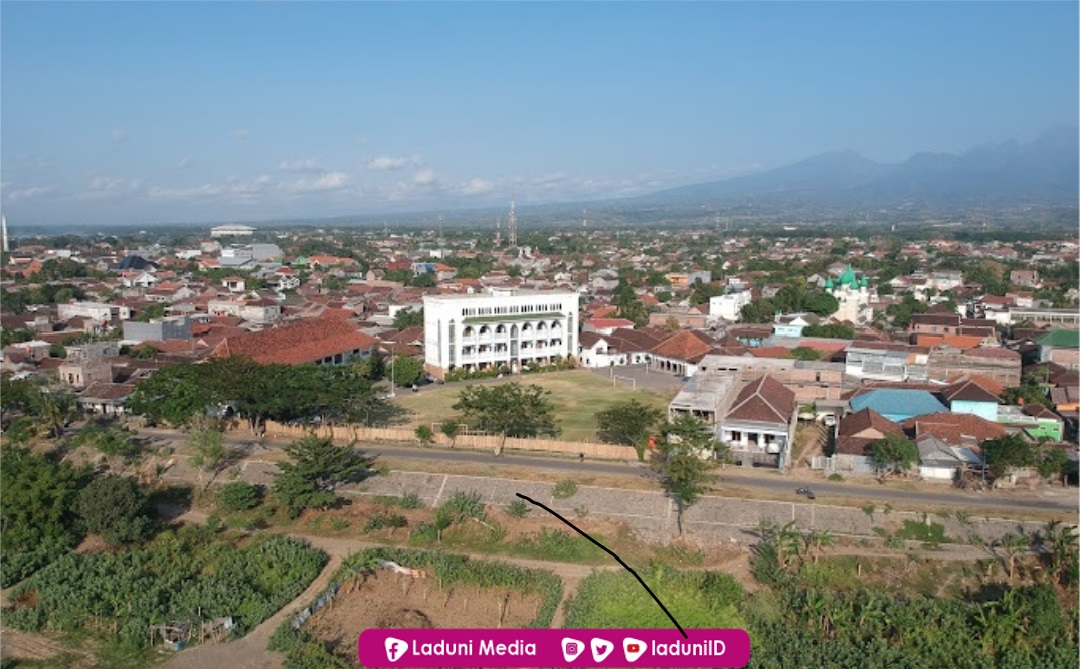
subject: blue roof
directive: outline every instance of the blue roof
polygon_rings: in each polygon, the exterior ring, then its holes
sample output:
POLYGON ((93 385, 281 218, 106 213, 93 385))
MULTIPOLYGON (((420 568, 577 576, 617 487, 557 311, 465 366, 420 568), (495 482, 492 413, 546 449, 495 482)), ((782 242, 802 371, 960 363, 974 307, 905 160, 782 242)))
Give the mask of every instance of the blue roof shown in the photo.
POLYGON ((907 418, 941 412, 947 412, 948 408, 944 405, 929 392, 924 390, 882 388, 870 391, 853 398, 850 402, 853 411, 858 411, 868 407, 885 417, 900 416, 907 418))

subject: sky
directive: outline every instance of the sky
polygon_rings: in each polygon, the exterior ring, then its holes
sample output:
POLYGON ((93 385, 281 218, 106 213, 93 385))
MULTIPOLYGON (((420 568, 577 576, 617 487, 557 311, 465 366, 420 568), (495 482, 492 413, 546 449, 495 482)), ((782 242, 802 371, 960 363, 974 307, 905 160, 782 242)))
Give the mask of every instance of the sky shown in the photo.
POLYGON ((1074 2, 795 2, 592 3, 132 2, 7 2, 0 3, 0 206, 12 225, 153 224, 375 214, 554 202, 619 197, 772 169, 822 152, 852 149, 873 160, 897 163, 920 151, 962 152, 986 143, 1027 140, 1078 120, 1078 5, 1074 2))

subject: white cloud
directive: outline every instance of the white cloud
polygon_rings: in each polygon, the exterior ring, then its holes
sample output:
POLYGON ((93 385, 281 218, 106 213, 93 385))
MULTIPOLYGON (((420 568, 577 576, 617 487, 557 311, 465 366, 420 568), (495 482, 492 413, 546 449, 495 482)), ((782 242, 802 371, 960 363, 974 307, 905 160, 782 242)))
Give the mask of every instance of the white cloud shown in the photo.
POLYGON ((40 197, 56 191, 57 187, 53 185, 47 186, 35 186, 7 191, 5 193, 9 201, 12 202, 40 197))
POLYGON ((185 188, 174 188, 155 186, 148 189, 147 194, 151 199, 162 200, 190 200, 223 198, 228 199, 245 199, 268 192, 273 187, 274 181, 267 175, 261 175, 253 180, 242 180, 234 177, 221 184, 204 184, 200 186, 185 188))
POLYGON ((495 188, 495 184, 491 181, 479 178, 474 178, 462 185, 459 190, 460 194, 468 196, 484 195, 493 192, 495 188))
POLYGON ((191 166, 194 163, 190 157, 183 157, 178 161, 176 165, 177 169, 185 169, 191 166))
POLYGON ((329 172, 312 179, 303 179, 284 185, 282 189, 285 193, 294 194, 322 193, 342 190, 348 187, 350 182, 349 176, 342 172, 329 172))
POLYGON ((409 158, 401 157, 379 156, 368 161, 366 167, 371 170, 381 171, 398 170, 409 166, 414 162, 409 158))
POLYGON ((112 141, 117 143, 126 142, 128 139, 128 135, 125 129, 121 128, 114 128, 111 133, 112 141))
POLYGON ((436 184, 438 180, 435 172, 430 168, 424 168, 415 173, 413 177, 413 183, 419 186, 432 186, 436 184))
POLYGON ((120 178, 96 177, 90 181, 86 190, 76 196, 76 200, 86 200, 116 198, 136 194, 142 189, 142 184, 139 180, 129 181, 120 178))
POLYGON ((238 129, 233 134, 234 138, 240 141, 246 141, 250 136, 250 131, 246 129, 238 129))
POLYGON ((326 170, 321 166, 316 159, 312 158, 307 159, 289 160, 284 161, 279 165, 279 169, 285 171, 299 173, 324 173, 326 170))

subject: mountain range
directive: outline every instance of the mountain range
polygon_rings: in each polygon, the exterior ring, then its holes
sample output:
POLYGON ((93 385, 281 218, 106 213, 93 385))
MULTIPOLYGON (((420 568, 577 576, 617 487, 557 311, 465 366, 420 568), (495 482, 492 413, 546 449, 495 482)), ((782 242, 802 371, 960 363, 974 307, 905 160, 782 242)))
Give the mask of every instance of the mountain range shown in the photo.
POLYGON ((959 155, 947 153, 918 153, 898 165, 875 162, 851 150, 821 154, 796 163, 756 174, 662 190, 622 201, 623 205, 694 207, 758 207, 871 208, 900 207, 921 209, 932 208, 1027 206, 1076 206, 1080 191, 1080 133, 1076 127, 1050 130, 1029 144, 1007 143, 979 147, 959 155))

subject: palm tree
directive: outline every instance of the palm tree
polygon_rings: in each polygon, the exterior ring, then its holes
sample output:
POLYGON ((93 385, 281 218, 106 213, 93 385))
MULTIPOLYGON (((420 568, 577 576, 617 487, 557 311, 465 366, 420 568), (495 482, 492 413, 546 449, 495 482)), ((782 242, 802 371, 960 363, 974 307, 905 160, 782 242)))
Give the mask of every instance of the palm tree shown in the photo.
POLYGON ((812 563, 817 564, 819 557, 823 553, 823 549, 834 545, 836 541, 836 537, 829 530, 812 530, 805 535, 803 539, 805 547, 812 558, 812 563))
POLYGON ((1009 581, 1013 581, 1016 575, 1016 562, 1021 553, 1027 550, 1029 546, 1028 539, 1018 534, 1008 533, 994 542, 994 546, 1003 550, 1005 556, 1004 560, 1009 581))

